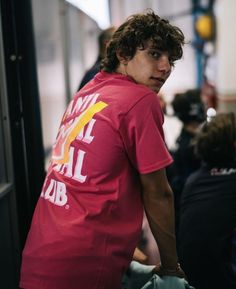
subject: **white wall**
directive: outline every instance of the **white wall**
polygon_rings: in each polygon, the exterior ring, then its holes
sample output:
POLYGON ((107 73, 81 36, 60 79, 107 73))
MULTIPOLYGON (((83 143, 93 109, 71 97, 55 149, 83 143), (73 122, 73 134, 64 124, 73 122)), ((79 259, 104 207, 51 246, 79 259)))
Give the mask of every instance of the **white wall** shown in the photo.
POLYGON ((45 151, 49 151, 55 140, 58 128, 67 103, 75 92, 76 92, 85 71, 96 59, 98 51, 97 42, 97 37, 100 30, 96 22, 87 15, 73 6, 63 0, 40 0, 42 1, 33 0, 32 3, 35 41, 36 45, 37 67, 42 123, 43 138, 45 151))
POLYGON ((225 95, 236 95, 236 47, 235 24, 236 0, 218 0, 216 9, 217 17, 217 53, 218 63, 217 86, 218 90, 220 94, 225 95))

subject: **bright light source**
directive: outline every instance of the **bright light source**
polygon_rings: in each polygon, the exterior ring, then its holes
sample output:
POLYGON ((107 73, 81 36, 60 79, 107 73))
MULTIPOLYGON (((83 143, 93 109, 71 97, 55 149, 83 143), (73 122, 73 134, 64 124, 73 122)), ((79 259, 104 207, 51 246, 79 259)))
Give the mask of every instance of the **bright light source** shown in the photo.
POLYGON ((110 25, 109 9, 108 4, 108 0, 65 0, 68 2, 77 7, 88 15, 96 21, 101 29, 105 29, 109 27, 110 25))
POLYGON ((206 112, 207 116, 207 121, 210 122, 216 115, 216 110, 213 108, 211 107, 207 109, 207 114, 206 112))

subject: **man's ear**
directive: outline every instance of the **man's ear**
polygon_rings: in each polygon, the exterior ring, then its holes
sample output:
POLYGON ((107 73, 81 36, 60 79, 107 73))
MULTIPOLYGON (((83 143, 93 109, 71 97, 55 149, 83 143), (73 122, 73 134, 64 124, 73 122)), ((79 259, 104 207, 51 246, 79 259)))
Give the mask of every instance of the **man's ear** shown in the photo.
POLYGON ((129 60, 129 58, 122 55, 121 50, 117 50, 116 53, 116 55, 120 63, 120 64, 127 65, 127 64, 129 60))

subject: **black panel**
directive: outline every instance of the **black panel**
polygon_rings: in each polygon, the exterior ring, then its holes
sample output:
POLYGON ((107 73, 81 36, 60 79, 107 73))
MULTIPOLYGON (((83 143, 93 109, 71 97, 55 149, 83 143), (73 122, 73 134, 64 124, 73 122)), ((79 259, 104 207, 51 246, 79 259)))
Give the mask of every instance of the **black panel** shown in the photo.
POLYGON ((0 289, 15 289, 18 283, 19 267, 19 257, 20 253, 18 249, 18 242, 16 226, 15 227, 13 216, 15 216, 11 214, 11 197, 12 191, 3 196, 5 197, 0 198, 0 221, 1 219, 0 226, 0 247, 1 253, 0 260, 0 274, 1 278, 0 283, 0 289), (1 221, 4 220, 4 222, 1 221))
POLYGON ((0 139, 2 145, 3 153, 0 158, 4 160, 0 165, 2 168, 1 175, 2 183, 0 183, 0 289, 17 289, 20 269, 20 259, 21 253, 29 227, 36 201, 40 193, 45 173, 44 170, 44 155, 43 150, 39 101, 37 82, 36 67, 31 9, 31 2, 28 0, 0 0, 0 10, 4 57, 3 63, 5 64, 6 91, 0 97, 0 99, 7 100, 9 114, 1 118, 2 122, 6 116, 10 126, 6 128, 0 139), (11 161, 3 152, 7 150, 11 156, 11 161), (10 171, 7 166, 11 167, 12 172, 8 175, 10 171))
POLYGON ((35 203, 39 195, 44 177, 44 155, 43 151, 39 102, 37 81, 36 68, 34 45, 32 21, 31 8, 31 2, 27 0, 18 1, 14 0, 7 1, 1 0, 2 25, 4 46, 6 71, 6 76, 8 96, 13 156, 13 160, 14 172, 19 224, 20 228, 21 244, 23 246, 28 229, 35 203))

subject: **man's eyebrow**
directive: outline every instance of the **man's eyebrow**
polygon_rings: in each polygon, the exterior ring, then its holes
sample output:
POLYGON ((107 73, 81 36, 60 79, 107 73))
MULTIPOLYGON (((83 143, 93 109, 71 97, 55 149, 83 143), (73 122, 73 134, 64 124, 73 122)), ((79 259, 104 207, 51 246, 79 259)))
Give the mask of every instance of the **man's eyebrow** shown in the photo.
POLYGON ((159 50, 164 51, 162 47, 157 45, 150 45, 152 46, 147 46, 146 49, 148 49, 159 50))

